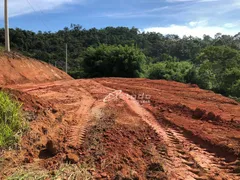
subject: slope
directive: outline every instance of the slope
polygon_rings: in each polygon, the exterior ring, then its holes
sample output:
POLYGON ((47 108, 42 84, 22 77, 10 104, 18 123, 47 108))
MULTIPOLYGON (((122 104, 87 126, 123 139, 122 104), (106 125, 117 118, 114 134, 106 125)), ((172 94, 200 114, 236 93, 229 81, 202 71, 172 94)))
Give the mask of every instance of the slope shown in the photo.
POLYGON ((60 80, 68 80, 72 79, 71 77, 62 71, 44 62, 35 60, 30 58, 28 58, 16 53, 1 53, 0 58, 0 85, 16 84, 31 83, 48 82, 60 80))

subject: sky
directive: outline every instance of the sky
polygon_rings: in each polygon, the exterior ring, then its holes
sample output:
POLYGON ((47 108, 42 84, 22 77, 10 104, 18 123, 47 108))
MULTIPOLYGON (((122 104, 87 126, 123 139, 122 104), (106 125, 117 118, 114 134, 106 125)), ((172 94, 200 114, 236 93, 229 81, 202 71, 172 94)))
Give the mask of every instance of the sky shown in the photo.
MULTIPOLYGON (((103 28, 109 26, 122 26, 139 28, 141 32, 159 32, 163 34, 176 34, 182 37, 183 35, 201 37, 205 34, 209 35, 213 37, 217 33, 234 35, 240 32, 240 0, 9 0, 9 22, 11 28, 18 28, 35 31, 50 31, 55 32, 67 26, 69 27, 71 23, 80 25, 87 29, 95 27, 98 28, 103 28)), ((4 5, 2 0, 0 3, 0 27, 4 27, 4 22, 3 9, 4 5)))

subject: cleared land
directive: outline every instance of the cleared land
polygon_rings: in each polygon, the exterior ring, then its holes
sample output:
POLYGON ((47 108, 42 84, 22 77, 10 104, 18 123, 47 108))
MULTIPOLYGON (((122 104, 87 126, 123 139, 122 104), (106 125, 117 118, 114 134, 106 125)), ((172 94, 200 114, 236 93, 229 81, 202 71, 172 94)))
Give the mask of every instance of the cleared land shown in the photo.
POLYGON ((1 168, 0 173, 3 179, 10 176, 19 177, 21 173, 29 176, 33 172, 46 178, 53 177, 67 177, 97 179, 122 179, 126 178, 133 179, 227 179, 240 179, 240 163, 239 159, 240 149, 240 105, 235 101, 209 91, 201 90, 197 86, 159 80, 111 78, 77 80, 73 80, 66 76, 60 81, 49 82, 47 78, 44 83, 17 83, 6 85, 2 88, 11 92, 22 102, 27 117, 30 121, 30 131, 23 136, 18 150, 4 151, 0 153, 1 159, 0 164, 1 168), (63 169, 62 165, 67 162, 76 164, 76 168, 69 165, 63 169))

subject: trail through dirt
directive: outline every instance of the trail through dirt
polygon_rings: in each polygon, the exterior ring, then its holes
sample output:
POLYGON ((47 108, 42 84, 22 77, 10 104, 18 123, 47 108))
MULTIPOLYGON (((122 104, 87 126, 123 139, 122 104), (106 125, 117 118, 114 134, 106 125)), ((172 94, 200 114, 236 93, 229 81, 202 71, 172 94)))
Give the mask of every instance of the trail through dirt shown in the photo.
MULTIPOLYGON (((239 160, 237 160, 237 156, 233 155, 230 161, 227 157, 221 157, 215 152, 210 153, 208 149, 202 148, 202 144, 199 144, 191 140, 187 139, 184 135, 183 131, 179 127, 177 130, 163 123, 158 123, 161 121, 156 121, 153 115, 147 111, 142 108, 134 98, 128 99, 126 95, 121 96, 134 111, 141 116, 143 120, 149 124, 159 135, 166 142, 168 149, 168 154, 169 159, 166 163, 168 171, 168 177, 179 179, 208 179, 212 178, 217 179, 240 179, 239 172, 235 171, 238 169, 239 160)), ((118 81, 117 79, 109 80, 104 79, 104 80, 101 79, 97 82, 104 82, 101 84, 116 88, 117 87, 122 90, 132 94, 137 94, 148 93, 149 87, 142 87, 143 90, 148 89, 145 91, 137 91, 138 88, 131 83, 130 87, 125 85, 128 84, 127 79, 124 85, 120 85, 122 81, 119 78, 119 82, 116 85, 114 81, 118 81), (112 81, 114 82, 112 85, 112 81), (121 88, 124 87, 124 89, 121 88)), ((170 108, 169 111, 171 115, 173 112, 170 108)))
POLYGON ((177 149, 175 145, 171 142, 167 133, 163 127, 155 120, 154 116, 144 109, 142 107, 137 101, 132 98, 130 99, 127 94, 123 93, 121 97, 128 105, 132 110, 140 116, 142 120, 146 122, 150 127, 154 129, 159 136, 159 138, 162 138, 167 146, 167 152, 168 152, 165 156, 167 155, 169 159, 166 159, 165 164, 167 168, 168 172, 167 173, 169 178, 178 179, 184 179, 188 180, 193 179, 197 176, 191 172, 186 164, 184 164, 181 158, 177 156, 177 149))
MULTIPOLYGON (((32 156, 33 161, 37 161, 39 152, 46 148, 46 144, 51 140, 53 143, 51 151, 54 155, 46 158, 42 158, 40 161, 50 167, 54 166, 55 161, 59 160, 58 153, 64 158, 64 152, 68 156, 80 148, 87 136, 86 132, 94 119, 103 118, 102 110, 104 107, 113 106, 112 102, 120 102, 113 107, 116 111, 126 105, 125 109, 129 108, 133 114, 120 118, 121 123, 131 123, 130 119, 136 119, 137 116, 153 130, 166 148, 166 151, 159 152, 163 160, 166 173, 169 179, 195 180, 214 179, 236 180, 240 179, 238 168, 239 161, 237 157, 239 141, 236 132, 239 132, 237 125, 240 125, 239 114, 240 107, 238 103, 218 95, 210 94, 206 91, 180 84, 162 81, 151 81, 140 79, 110 79, 80 80, 75 80, 57 81, 52 83, 11 85, 5 88, 19 91, 39 99, 40 104, 47 104, 43 112, 44 116, 39 116, 36 120, 31 123, 31 135, 24 137, 27 139, 34 136, 38 136, 38 145, 30 145, 26 142, 23 146, 32 156), (197 120, 192 117, 197 107, 206 110, 205 115, 209 112, 213 112, 215 118, 204 120, 205 116, 197 120), (220 155, 217 149, 221 145, 223 150, 220 155), (143 100, 146 96, 151 97, 149 102, 143 100), (214 121, 219 114, 221 120, 214 121), (188 135, 189 131, 193 134, 191 139, 188 135), (205 135, 206 129, 212 133, 205 135), (192 137, 197 137, 202 141, 197 141, 192 137), (216 134, 223 130, 227 130, 221 134, 216 134), (220 135, 224 142, 219 141, 220 135), (228 119, 234 116, 232 121, 228 119), (136 98, 130 98, 131 95, 136 98), (184 88, 188 90, 183 91, 184 88), (204 109, 204 102, 206 106, 204 109)), ((132 123, 138 123, 133 120, 132 123)), ((124 112, 120 116, 124 116, 124 112)))

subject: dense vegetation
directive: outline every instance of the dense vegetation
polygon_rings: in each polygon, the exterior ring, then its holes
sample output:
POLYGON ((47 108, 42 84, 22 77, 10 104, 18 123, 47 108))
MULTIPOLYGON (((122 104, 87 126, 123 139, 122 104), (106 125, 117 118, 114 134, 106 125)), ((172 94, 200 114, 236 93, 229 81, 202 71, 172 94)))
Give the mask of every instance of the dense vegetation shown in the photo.
POLYGON ((119 77, 137 77, 141 76, 141 73, 143 73, 143 65, 145 64, 146 60, 146 56, 138 49, 134 47, 128 46, 127 45, 123 46, 119 45, 120 46, 113 46, 101 45, 97 48, 89 47, 84 54, 83 59, 83 63, 82 63, 84 71, 85 72, 87 77, 112 77, 110 76, 119 77))
MULTIPOLYGON (((42 60, 57 66, 57 67, 64 70, 65 58, 65 43, 68 43, 69 61, 69 72, 73 77, 78 78, 109 76, 134 77, 146 77, 154 79, 162 79, 173 80, 181 82, 198 84, 202 88, 208 89, 229 96, 240 97, 240 33, 234 36, 216 34, 214 38, 206 35, 201 39, 196 37, 188 36, 180 37, 176 35, 163 35, 159 33, 147 33, 141 32, 136 28, 116 27, 118 28, 110 27, 99 29, 94 28, 87 30, 78 25, 71 25, 71 28, 65 28, 56 32, 35 32, 18 29, 11 29, 10 31, 12 48, 21 52, 28 56, 42 60)), ((0 29, 0 43, 4 44, 4 29, 0 29)))
POLYGON ((0 148, 9 146, 15 144, 18 140, 21 134, 25 129, 26 128, 26 124, 23 119, 21 112, 21 105, 17 102, 11 99, 6 93, 2 92, 0 92, 0 148))

